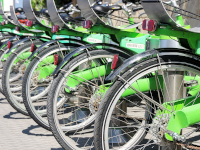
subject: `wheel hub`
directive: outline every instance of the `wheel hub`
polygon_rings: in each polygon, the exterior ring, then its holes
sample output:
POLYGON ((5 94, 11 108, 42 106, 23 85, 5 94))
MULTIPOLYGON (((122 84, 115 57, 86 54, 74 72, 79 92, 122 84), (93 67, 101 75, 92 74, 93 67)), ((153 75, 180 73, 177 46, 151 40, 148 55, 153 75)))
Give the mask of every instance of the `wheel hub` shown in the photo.
POLYGON ((104 93, 97 93, 93 95, 89 101, 89 108, 92 114, 96 114, 96 113, 98 110, 101 100, 103 99, 104 93))
POLYGON ((170 114, 162 114, 160 115, 159 115, 154 118, 150 128, 150 133, 154 138, 154 142, 160 145, 162 145, 163 142, 165 144, 162 146, 166 146, 165 133, 167 129, 167 126, 171 116, 170 114), (164 141, 165 139, 165 143, 164 141))

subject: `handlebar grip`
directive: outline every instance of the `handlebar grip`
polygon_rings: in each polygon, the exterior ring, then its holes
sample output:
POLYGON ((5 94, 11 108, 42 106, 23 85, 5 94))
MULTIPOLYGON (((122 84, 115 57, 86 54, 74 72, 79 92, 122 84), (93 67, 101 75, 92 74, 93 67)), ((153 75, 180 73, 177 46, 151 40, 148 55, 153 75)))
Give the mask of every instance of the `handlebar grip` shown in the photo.
POLYGON ((143 7, 140 6, 132 8, 132 11, 135 12, 143 9, 143 7))

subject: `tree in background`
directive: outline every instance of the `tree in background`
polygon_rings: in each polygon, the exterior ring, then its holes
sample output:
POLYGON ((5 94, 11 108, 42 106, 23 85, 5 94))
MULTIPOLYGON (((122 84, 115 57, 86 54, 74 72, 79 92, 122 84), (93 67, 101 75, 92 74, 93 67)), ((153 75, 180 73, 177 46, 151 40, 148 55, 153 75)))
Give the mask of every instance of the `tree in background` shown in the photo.
MULTIPOLYGON (((32 7, 36 10, 38 11, 42 9, 42 8, 46 8, 46 0, 32 0, 31 3, 32 3, 32 7)), ((55 0, 55 1, 57 8, 58 8, 68 3, 72 2, 72 0, 55 0)))

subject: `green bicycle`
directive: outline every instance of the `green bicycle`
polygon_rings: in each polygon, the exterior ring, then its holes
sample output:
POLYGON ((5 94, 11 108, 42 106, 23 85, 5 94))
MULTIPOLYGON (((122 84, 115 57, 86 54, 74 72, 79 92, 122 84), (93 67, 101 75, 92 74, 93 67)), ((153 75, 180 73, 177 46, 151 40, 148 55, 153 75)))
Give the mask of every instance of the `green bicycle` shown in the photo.
MULTIPOLYGON (((148 30, 151 34, 172 36, 177 38, 180 44, 189 50, 177 49, 156 49, 139 54, 132 57, 127 60, 119 67, 113 67, 114 71, 106 79, 115 81, 105 94, 99 108, 95 122, 95 140, 94 144, 96 150, 105 149, 167 149, 199 149, 199 124, 200 120, 199 113, 199 75, 200 71, 199 56, 199 15, 192 10, 190 1, 153 1, 143 0, 142 5, 146 13, 151 20, 144 20, 143 25, 143 30, 148 30), (190 23, 186 26, 184 23, 190 23)), ((198 4, 198 1, 193 1, 192 5, 198 4)), ((115 63, 120 63, 116 59, 115 63)))
POLYGON ((115 4, 105 3, 109 1, 103 1, 100 3, 91 3, 82 0, 78 2, 79 6, 84 17, 90 20, 84 21, 84 26, 91 32, 97 32, 111 35, 111 39, 120 45, 102 44, 94 44, 81 47, 70 53, 65 57, 63 62, 60 63, 54 72, 55 78, 51 87, 49 94, 47 106, 48 115, 47 117, 54 135, 63 148, 68 149, 93 149, 93 123, 96 118, 96 113, 104 94, 113 82, 109 81, 104 80, 111 71, 111 64, 115 54, 118 54, 118 57, 122 62, 129 57, 147 50, 151 47, 156 48, 167 46, 176 47, 177 42, 169 37, 158 37, 147 34, 137 33, 136 31, 136 27, 140 27, 141 23, 134 23, 132 15, 129 10, 133 11, 142 9, 140 5, 136 6, 132 3, 120 3, 115 4), (121 17, 118 22, 115 20, 117 11, 124 12, 123 15, 126 14, 125 19, 127 24, 121 24, 120 28, 121 17), (80 54, 75 57, 73 57, 76 53, 80 54), (113 22, 116 21, 113 25, 109 22, 113 22), (98 46, 102 46, 99 48, 95 48, 98 46))

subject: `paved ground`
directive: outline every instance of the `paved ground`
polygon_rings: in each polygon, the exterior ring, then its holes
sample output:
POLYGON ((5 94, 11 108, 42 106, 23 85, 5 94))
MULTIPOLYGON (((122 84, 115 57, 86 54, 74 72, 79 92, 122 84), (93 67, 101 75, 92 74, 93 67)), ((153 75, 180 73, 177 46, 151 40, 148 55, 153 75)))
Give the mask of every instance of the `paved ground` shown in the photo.
POLYGON ((59 144, 57 142, 53 136, 52 133, 44 129, 39 126, 30 118, 21 114, 16 112, 8 103, 2 94, 0 94, 0 150, 37 150, 35 149, 42 150, 63 150, 59 144))

